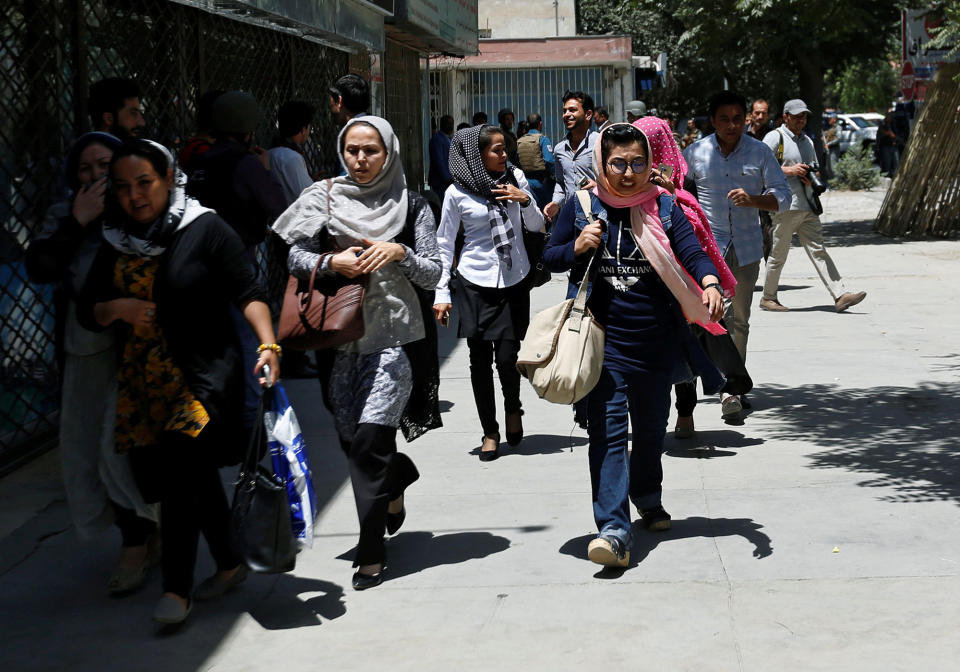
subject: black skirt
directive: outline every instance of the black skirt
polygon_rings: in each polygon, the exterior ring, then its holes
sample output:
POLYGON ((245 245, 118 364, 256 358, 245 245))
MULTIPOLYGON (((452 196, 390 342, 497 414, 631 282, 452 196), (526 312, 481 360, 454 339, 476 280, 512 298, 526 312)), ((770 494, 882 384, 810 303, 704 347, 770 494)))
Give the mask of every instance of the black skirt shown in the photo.
POLYGON ((458 336, 462 338, 479 338, 483 340, 523 340, 530 320, 530 297, 528 283, 524 280, 510 287, 502 288, 483 287, 470 282, 457 274, 451 281, 451 289, 459 317, 458 336))

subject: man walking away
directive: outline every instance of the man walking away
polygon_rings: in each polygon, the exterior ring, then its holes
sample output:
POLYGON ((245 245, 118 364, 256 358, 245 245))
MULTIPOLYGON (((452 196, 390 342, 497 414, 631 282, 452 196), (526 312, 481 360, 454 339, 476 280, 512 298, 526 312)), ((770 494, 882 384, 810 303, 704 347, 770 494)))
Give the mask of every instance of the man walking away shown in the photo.
POLYGON ((472 120, 472 126, 482 125, 486 125, 488 122, 488 116, 486 113, 478 111, 473 115, 472 120))
POLYGON ((454 118, 449 115, 443 115, 439 121, 439 129, 434 133, 429 142, 429 166, 428 183, 431 189, 442 203, 447 188, 452 182, 452 177, 449 168, 449 154, 454 128, 454 118))
POLYGON ((350 119, 368 114, 371 102, 369 86, 365 80, 358 75, 351 73, 340 77, 328 88, 329 100, 329 109, 340 127, 344 126, 350 119))
POLYGON ((801 99, 792 99, 784 105, 784 125, 766 135, 763 141, 771 150, 782 167, 782 172, 786 177, 791 193, 789 208, 783 209, 773 216, 773 245, 767 265, 762 298, 759 305, 764 310, 782 312, 790 309, 780 303, 777 296, 779 280, 795 232, 834 302, 836 311, 841 312, 861 302, 866 296, 865 292, 850 293, 846 291, 836 266, 823 245, 820 217, 812 211, 805 189, 811 182, 808 176, 816 164, 816 157, 813 143, 803 130, 807 124, 809 109, 801 99))
POLYGON ((146 125, 140 99, 141 95, 139 87, 133 80, 125 78, 107 78, 91 85, 88 102, 88 109, 94 131, 107 132, 122 140, 139 137, 145 137, 146 125))
MULTIPOLYGON (((689 167, 688 180, 693 176, 697 197, 706 215, 717 243, 737 281, 735 298, 725 300, 724 319, 742 359, 746 362, 751 303, 762 253, 762 240, 758 210, 774 211, 787 207, 790 201, 789 188, 771 151, 763 143, 744 134, 746 100, 734 91, 724 91, 714 95, 709 104, 710 121, 716 132, 690 145, 683 153, 689 167)), ((722 399, 722 414, 725 419, 738 416, 742 407, 742 401, 734 395, 722 399)))
POLYGON ((878 127, 877 136, 877 142, 879 158, 882 173, 888 177, 892 178, 897 170, 899 161, 897 151, 898 138, 894 129, 894 119, 893 114, 889 111, 878 127))
POLYGON ((498 113, 498 122, 503 133, 505 141, 507 157, 512 164, 518 165, 517 152, 517 137, 513 131, 515 120, 515 116, 512 110, 503 107, 498 113))
POLYGON ((633 122, 647 114, 646 106, 642 101, 636 100, 630 100, 625 107, 627 122, 632 124, 633 122))
POLYGON ((568 135, 554 148, 555 167, 554 174, 556 182, 553 192, 552 200, 543 209, 544 214, 550 219, 554 218, 568 199, 574 196, 581 178, 595 179, 593 164, 593 148, 599 134, 591 128, 594 109, 594 103, 592 97, 581 91, 566 91, 562 97, 563 106, 562 117, 568 135))
POLYGON ((607 108, 601 106, 596 108, 594 112, 594 122, 598 133, 603 131, 610 123, 609 114, 607 108))
POLYGON ((542 117, 536 113, 530 113, 526 119, 529 129, 527 133, 518 139, 518 164, 527 179, 539 208, 543 209, 551 200, 554 184, 552 177, 555 167, 553 148, 548 138, 542 134, 542 117))
POLYGON ((310 137, 312 123, 316 110, 312 105, 303 101, 289 101, 281 106, 278 112, 278 135, 274 138, 269 154, 270 170, 275 180, 281 185, 287 207, 294 202, 305 189, 310 186, 313 182, 307 167, 302 147, 310 137))

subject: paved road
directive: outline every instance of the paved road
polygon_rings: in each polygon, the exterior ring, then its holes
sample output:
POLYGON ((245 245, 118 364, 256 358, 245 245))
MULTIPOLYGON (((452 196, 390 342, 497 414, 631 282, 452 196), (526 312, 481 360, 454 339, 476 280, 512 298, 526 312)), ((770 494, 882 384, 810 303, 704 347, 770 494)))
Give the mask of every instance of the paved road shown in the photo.
MULTIPOLYGON (((540 402, 524 387, 527 440, 494 463, 477 461, 480 433, 471 398, 465 346, 444 335, 441 395, 445 426, 409 446, 423 477, 408 493, 408 517, 403 531, 389 542, 390 580, 374 590, 356 594, 349 585, 357 524, 346 468, 311 380, 287 384, 305 430, 323 502, 315 548, 301 554, 296 573, 256 577, 217 604, 197 606, 187 626, 177 633, 158 632, 148 619, 160 581, 125 599, 108 600, 103 589, 115 554, 113 535, 81 545, 68 524, 53 453, 0 482, 0 668, 7 670, 227 670, 234 672, 276 669, 564 670, 587 666, 632 670, 960 670, 960 516, 960 394, 960 319, 953 290, 960 275, 960 241, 897 242, 874 235, 869 227, 884 195, 876 193, 825 195, 827 243, 850 288, 869 291, 866 302, 839 316, 801 249, 794 248, 782 278, 781 300, 795 310, 784 315, 755 311, 748 364, 756 382, 755 410, 742 427, 722 424, 717 399, 703 399, 696 416, 698 435, 693 441, 666 440, 664 503, 675 519, 672 531, 654 536, 638 529, 631 568, 619 574, 601 571, 586 560, 586 544, 593 534, 585 432, 573 429, 569 409, 540 402)), ((560 299, 565 287, 559 279, 536 291, 534 305, 541 308, 560 299)), ((204 556, 197 575, 212 571, 204 556)))

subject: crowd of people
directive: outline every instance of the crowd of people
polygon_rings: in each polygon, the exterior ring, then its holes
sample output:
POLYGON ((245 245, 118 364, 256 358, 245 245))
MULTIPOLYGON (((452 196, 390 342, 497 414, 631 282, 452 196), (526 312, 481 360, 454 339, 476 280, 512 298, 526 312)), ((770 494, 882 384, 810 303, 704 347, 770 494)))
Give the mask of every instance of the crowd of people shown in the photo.
POLYGON ((582 91, 566 91, 558 101, 566 134, 555 144, 545 137, 540 113, 527 114, 514 134, 515 113, 501 109, 493 126, 482 112, 455 130, 453 117, 444 114, 429 142, 431 199, 407 187, 400 140, 386 119, 370 114, 370 92, 363 78, 349 73, 330 84, 327 104, 340 129, 336 142, 341 174, 321 179, 310 173, 302 152, 318 110, 310 103, 292 100, 280 107, 270 150, 252 143, 260 119, 257 99, 241 91, 208 91, 198 101, 197 132, 176 155, 148 138, 136 82, 114 78, 91 86, 92 131, 78 138, 63 162, 71 194, 52 208, 26 253, 32 279, 62 286, 65 359, 60 441, 67 495, 76 529, 85 537, 115 523, 123 549, 107 589, 118 596, 138 589, 155 563, 161 564, 164 592, 152 615, 161 623, 181 623, 197 601, 214 599, 243 582, 248 572, 229 540, 229 508, 218 470, 239 462, 256 418, 261 387, 279 379, 284 348, 276 342, 268 288, 254 261, 259 245, 280 249, 284 277, 366 281, 363 337, 333 349, 316 352, 315 372, 349 466, 360 529, 351 584, 359 591, 379 585, 387 575, 385 534, 396 534, 406 519, 405 490, 420 477, 416 464, 396 447, 398 429, 408 442, 441 425, 437 333, 457 318, 457 338, 465 338, 483 462, 490 462, 525 438, 517 356, 528 327, 535 266, 568 275, 568 297, 587 278, 587 306, 606 333, 602 369, 597 386, 571 410, 589 435, 589 469, 597 536, 587 546, 589 560, 605 566, 627 567, 631 543, 631 503, 647 531, 669 530, 672 518, 664 507, 661 459, 672 390, 676 390, 677 439, 693 436, 697 377, 706 394, 719 394, 723 419, 740 422, 753 384, 746 366, 752 297, 762 258, 768 259, 761 309, 786 312, 776 290, 795 232, 841 313, 864 299, 865 292, 848 293, 822 242, 821 224, 810 191, 815 156, 804 129, 810 111, 801 99, 786 102, 782 127, 769 126, 769 106, 724 90, 710 99, 708 117, 715 133, 700 137, 648 112, 641 101, 631 101, 621 122, 582 91), (216 563, 216 573, 194 586, 194 569, 201 532, 216 563), (550 233, 539 260, 527 236, 550 233), (771 248, 765 253, 761 213, 770 213, 771 248))

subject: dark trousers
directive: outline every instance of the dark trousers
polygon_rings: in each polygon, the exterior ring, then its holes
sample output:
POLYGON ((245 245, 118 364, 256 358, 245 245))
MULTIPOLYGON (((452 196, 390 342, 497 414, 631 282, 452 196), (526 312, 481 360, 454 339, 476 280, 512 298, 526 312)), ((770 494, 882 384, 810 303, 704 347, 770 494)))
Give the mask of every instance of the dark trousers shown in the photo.
POLYGON ((406 455, 397 451, 396 440, 397 428, 369 423, 358 424, 352 441, 347 442, 341 436, 340 443, 347 456, 360 526, 360 535, 353 566, 382 563, 385 559, 384 533, 389 502, 399 497, 407 487, 419 478, 419 474, 412 460, 406 455))
POLYGON ((676 398, 675 406, 680 417, 688 417, 692 416, 698 401, 696 385, 696 381, 678 383, 674 387, 676 398))
POLYGON ((139 517, 135 510, 126 508, 109 499, 109 501, 115 516, 115 522, 121 533, 123 547, 135 547, 144 545, 155 532, 157 525, 151 520, 139 517))
POLYGON ((188 599, 192 591, 199 537, 202 532, 219 571, 232 569, 240 565, 240 558, 232 549, 229 538, 229 525, 230 511, 209 442, 174 433, 164 435, 160 448, 163 452, 157 463, 160 469, 161 521, 163 590, 188 599))
POLYGON ((494 385, 491 365, 495 363, 499 377, 503 396, 505 413, 513 413, 521 410, 520 393, 520 375, 517 369, 517 357, 521 341, 511 339, 491 340, 484 340, 480 338, 467 338, 469 351, 471 380, 475 402, 484 435, 494 436, 499 432, 499 426, 497 421, 494 385))

